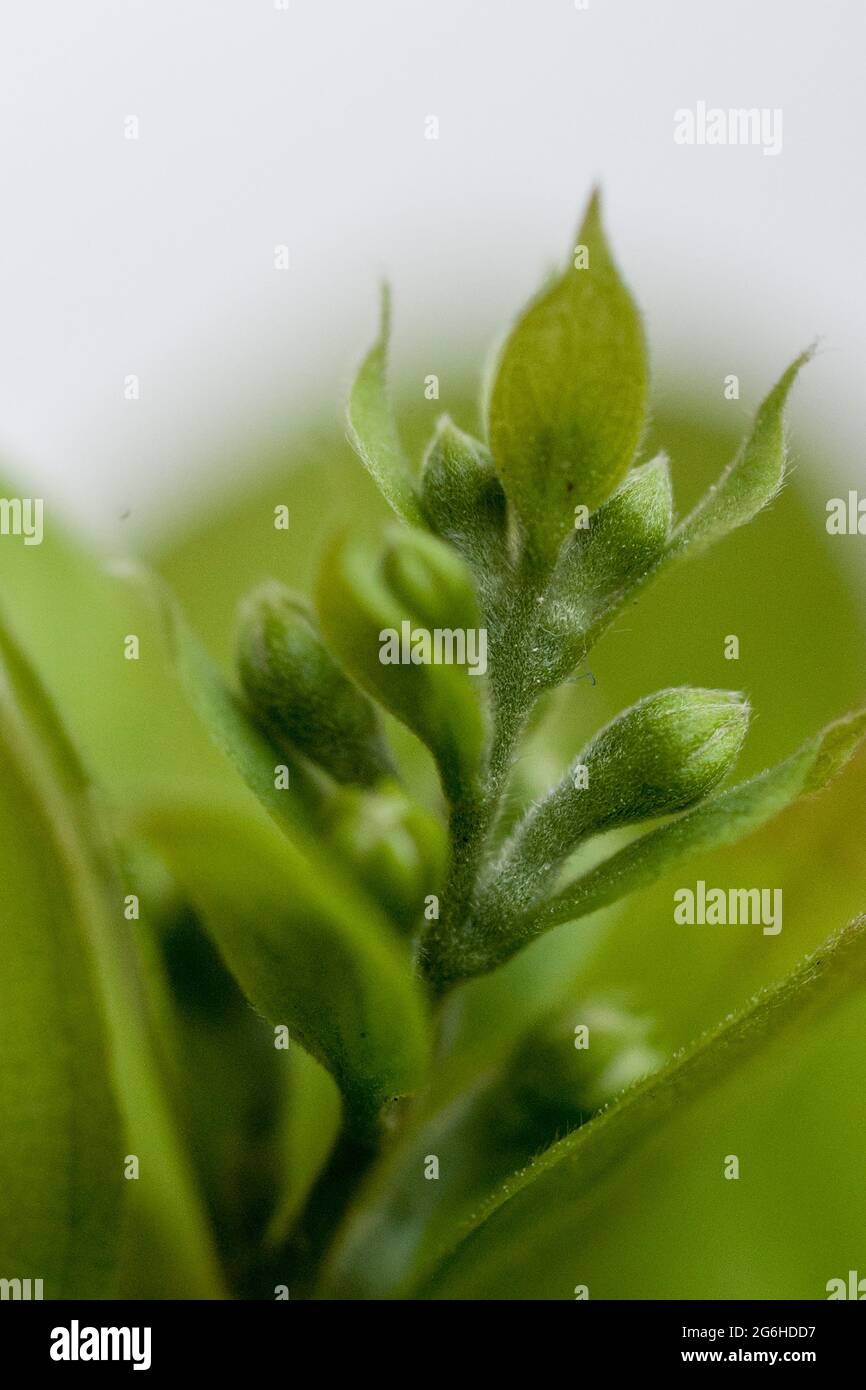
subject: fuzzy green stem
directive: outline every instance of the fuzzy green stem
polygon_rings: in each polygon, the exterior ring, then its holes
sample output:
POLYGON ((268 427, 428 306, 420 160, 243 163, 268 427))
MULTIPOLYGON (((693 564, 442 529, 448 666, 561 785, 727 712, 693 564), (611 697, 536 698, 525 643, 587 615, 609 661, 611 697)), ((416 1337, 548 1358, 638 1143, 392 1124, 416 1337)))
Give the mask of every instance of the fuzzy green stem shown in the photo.
POLYGON ((454 802, 450 818, 451 868, 443 899, 442 917, 432 924, 422 945, 423 967, 436 992, 443 993, 471 971, 472 942, 468 928, 475 891, 485 865, 489 838, 496 824, 516 748, 537 694, 532 674, 530 643, 539 598, 546 582, 546 576, 524 547, 507 588, 493 612, 494 639, 491 645, 491 680, 494 708, 494 724, 486 771, 481 785, 454 802))

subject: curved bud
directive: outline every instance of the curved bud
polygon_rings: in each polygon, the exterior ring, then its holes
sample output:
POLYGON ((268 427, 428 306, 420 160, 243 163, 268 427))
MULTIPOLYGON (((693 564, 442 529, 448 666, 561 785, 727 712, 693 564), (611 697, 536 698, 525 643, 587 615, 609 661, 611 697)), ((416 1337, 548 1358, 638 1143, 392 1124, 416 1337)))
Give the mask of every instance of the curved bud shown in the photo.
POLYGON ((327 551, 317 586, 317 602, 325 636, 347 671, 386 708, 417 734, 434 755, 447 796, 454 802, 476 786, 483 750, 484 720, 477 676, 485 673, 487 661, 486 629, 480 628, 471 577, 455 552, 437 539, 416 530, 394 534, 383 557, 355 537, 338 537, 327 551))
POLYGON ((651 1043, 652 1020, 639 1017, 615 1005, 597 1000, 571 1009, 527 1035, 514 1055, 509 1070, 510 1087, 522 1110, 555 1132, 584 1122, 628 1086, 661 1067, 665 1058, 651 1043))
POLYGON ((237 659, 241 683, 252 712, 278 744, 290 744, 332 775, 339 782, 370 786, 392 770, 379 719, 371 702, 342 671, 319 637, 314 618, 304 601, 276 582, 268 582, 244 600, 240 612, 237 659))
POLYGON ((539 615, 540 684, 557 685, 580 661, 600 634, 608 617, 629 590, 647 576, 666 551, 671 533, 672 495, 669 464, 665 455, 661 455, 631 472, 616 493, 590 518, 586 529, 577 529, 562 550, 539 615))
MULTIPOLYGON (((750 710, 748 700, 737 692, 687 688, 665 690, 641 700, 610 722, 593 740, 577 761, 588 768, 590 795, 576 819, 590 833, 685 809, 706 795, 728 771, 738 755, 747 732, 750 710)), ((573 790, 573 775, 564 785, 573 790)))
POLYGON ((384 783, 374 792, 345 788, 334 800, 327 829, 334 844, 345 856, 370 894, 379 901, 403 929, 410 930, 420 920, 426 896, 440 892, 447 851, 444 829, 440 821, 408 798, 395 783, 384 783))
POLYGON ((748 727, 749 705, 743 695, 725 691, 682 688, 663 691, 639 701, 604 727, 578 756, 565 778, 522 819, 507 842, 480 898, 478 913, 484 931, 507 932, 507 922, 528 905, 551 883, 563 861, 581 842, 604 831, 683 810, 703 798, 722 779, 738 755, 748 727))

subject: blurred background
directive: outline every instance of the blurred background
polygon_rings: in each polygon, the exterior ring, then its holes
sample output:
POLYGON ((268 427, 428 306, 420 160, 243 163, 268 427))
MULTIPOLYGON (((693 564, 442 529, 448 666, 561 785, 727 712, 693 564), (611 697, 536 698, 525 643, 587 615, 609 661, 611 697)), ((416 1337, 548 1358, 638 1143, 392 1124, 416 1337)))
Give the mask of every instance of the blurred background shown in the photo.
MULTIPOLYGON (((744 688, 756 713, 739 772, 749 775, 784 755, 866 694, 866 567, 862 538, 826 536, 825 500, 866 486, 862 152, 864 12, 856 0, 595 1, 287 0, 44 2, 5 10, 0 37, 0 160, 6 211, 0 231, 0 448, 5 492, 46 497, 46 544, 0 546, 1 593, 90 764, 119 807, 195 780, 228 795, 231 779, 173 685, 151 613, 93 555, 139 552, 167 576, 214 656, 230 670, 234 604, 251 585, 272 575, 307 589, 324 539, 340 523, 375 529, 386 513, 344 440, 343 401, 354 367, 375 332, 379 279, 395 286, 394 376, 401 431, 415 460, 442 409, 477 431, 479 386, 491 345, 552 264, 564 258, 592 182, 601 182, 614 252, 646 315, 654 373, 652 448, 669 449, 680 513, 728 462, 758 402, 794 355, 817 337, 821 351, 796 384, 789 413, 794 478, 772 510, 630 608, 591 657, 598 684, 567 686, 517 770, 520 794, 536 795, 603 720, 650 690, 681 683, 744 688), (676 145, 673 112, 699 104, 782 111, 782 149, 676 145), (125 633, 141 634, 142 661, 120 659, 125 633), (740 662, 723 660, 725 634, 740 635, 740 662), (290 505, 290 531, 273 530, 275 504, 290 505), (740 377, 739 400, 723 395, 728 375, 740 377), (439 401, 423 394, 429 374, 440 378, 439 401)), ((771 1057, 668 1129, 649 1154, 640 1153, 580 1247, 510 1273, 499 1297, 564 1296, 582 1279, 597 1297, 823 1297, 827 1279, 866 1268, 864 1002, 859 998, 785 1055, 771 1057), (744 1181, 721 1181, 721 1155, 741 1154, 744 1181)), ((436 1080, 433 1111, 565 999, 613 998, 652 1022, 654 1042, 666 1055, 713 1025, 866 905, 863 756, 825 796, 576 929, 561 928, 461 995, 451 1057, 436 1080), (709 883, 782 887, 786 927, 775 939, 747 927, 685 932, 671 927, 671 889, 700 875, 709 883)), ((270 1153, 258 1186, 249 1179, 269 1127, 251 1111, 248 1078, 262 1076, 262 1038, 242 1041, 252 1016, 236 994, 225 1038, 209 1014, 201 957, 181 935, 171 980, 184 1027, 190 1142, 227 1262, 249 1229, 286 1180, 270 1153)), ((447 1185, 431 1184, 419 1208, 413 1151, 352 1272, 368 1291, 388 1282, 392 1258, 448 1220, 447 1185)), ((184 1277, 138 1251, 132 1291, 183 1292, 184 1277)), ((437 803, 427 754, 394 726, 399 753, 422 797, 437 803)), ((471 1125, 458 1142, 464 1155, 486 1152, 471 1125)), ((306 1118, 294 1138, 307 1144, 315 1125, 306 1118)))
POLYGON ((265 425, 290 432, 320 408, 334 414, 357 356, 373 332, 378 280, 387 274, 395 287, 395 357, 417 384, 438 373, 444 397, 462 363, 475 363, 549 266, 564 255, 591 182, 601 181, 613 244, 651 324, 657 395, 688 382, 708 409, 721 406, 724 375, 739 374, 742 400, 726 406, 739 422, 791 355, 819 335, 824 351, 799 388, 793 412, 856 462, 866 423, 862 393, 866 281, 862 273, 863 190, 859 144, 866 115, 862 67, 866 14, 857 0, 703 0, 364 0, 75 0, 4 7, 0 63, 4 108, 0 148, 5 207, 0 285, 6 331, 0 336, 0 448, 85 526, 114 540, 174 523, 213 504, 220 476, 231 480, 265 425), (673 141, 673 112, 708 106, 782 109, 783 148, 682 146, 673 141), (274 269, 276 246, 288 247, 288 270, 274 269), (139 400, 124 398, 129 375, 139 377, 139 400))

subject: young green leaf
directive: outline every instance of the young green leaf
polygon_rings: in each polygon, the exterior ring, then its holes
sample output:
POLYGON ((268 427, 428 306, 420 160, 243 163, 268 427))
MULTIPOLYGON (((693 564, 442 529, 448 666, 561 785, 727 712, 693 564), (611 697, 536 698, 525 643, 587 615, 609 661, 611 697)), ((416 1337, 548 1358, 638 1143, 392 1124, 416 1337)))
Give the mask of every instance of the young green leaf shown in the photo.
POLYGON ((338 537, 326 554, 317 585, 317 601, 322 628, 333 651, 354 679, 419 736, 435 756, 446 792, 454 801, 474 785, 480 765, 484 736, 484 722, 477 681, 470 672, 467 659, 474 654, 476 670, 486 663, 486 630, 481 629, 471 580, 458 556, 447 546, 422 532, 399 532, 382 557, 354 538, 338 537), (453 664, 462 644, 464 664, 453 664), (442 647, 438 660, 435 639, 438 630, 442 647))
POLYGON ((542 907, 526 915, 517 929, 518 946, 558 923, 575 920, 656 881, 673 864, 694 853, 732 843, 754 831, 800 797, 820 792, 848 761, 866 734, 866 710, 836 720, 785 761, 751 780, 720 793, 686 815, 635 840, 557 894, 542 907))
POLYGON ((238 669, 251 711, 278 745, 298 750, 329 772, 338 782, 371 786, 393 771, 378 715, 370 700, 348 679, 327 650, 316 629, 315 618, 305 603, 282 585, 270 581, 245 599, 241 609, 238 645, 238 669))
MULTIPOLYGON (((583 623, 580 640, 562 640, 562 656, 556 641, 551 642, 546 659, 550 669, 543 678, 551 684, 586 654, 628 601, 643 587, 680 560, 695 557, 738 527, 746 524, 778 494, 785 477, 784 407, 799 370, 811 358, 811 350, 802 354, 792 363, 758 409, 753 428, 736 457, 693 510, 673 531, 668 542, 642 571, 637 564, 626 582, 605 599, 599 590, 598 602, 588 604, 581 615, 583 623)), ((580 551, 567 546, 557 568, 565 575, 572 558, 580 558, 580 551)), ((560 581, 556 572, 552 582, 550 603, 559 602, 560 581)), ((549 628, 557 631, 556 608, 549 628)), ((592 517, 587 542, 591 546, 592 524, 599 518, 592 517)), ((568 607, 560 608, 567 621, 568 607)))
POLYGON ((355 1124, 370 1126, 384 1101, 414 1090, 423 1078, 429 1049, 426 1009, 404 946, 372 906, 302 854, 270 821, 223 806, 161 806, 141 815, 140 828, 157 847, 208 926, 227 963, 253 1006, 275 1025, 286 1025, 302 1046, 329 1069, 340 1086, 355 1124))
POLYGON ((813 353, 811 349, 803 353, 790 365, 759 407, 752 430, 738 455, 696 507, 675 529, 671 547, 672 556, 687 550, 695 555, 733 530, 747 523, 776 496, 782 485, 785 472, 784 408, 797 374, 813 353))
POLYGON ((488 415, 489 442, 496 468, 539 562, 549 565, 574 523, 576 505, 594 510, 615 488, 633 462, 645 420, 648 383, 644 336, 638 311, 613 262, 602 228, 598 194, 593 195, 566 271, 525 310, 502 349, 492 387, 488 415))
POLYGON ((780 984, 762 993, 747 1009, 626 1093, 617 1104, 552 1147, 503 1186, 476 1214, 457 1246, 442 1258, 437 1271, 417 1296, 437 1299, 572 1298, 571 1282, 560 1283, 563 1251, 580 1249, 583 1229, 610 1192, 629 1158, 669 1122, 780 1040, 804 1033, 809 1025, 866 984, 866 918, 859 919, 833 936, 780 984))
POLYGON ((350 441, 383 495, 395 512, 407 522, 421 524, 421 512, 408 464, 403 454, 389 402, 387 384, 387 355, 390 330, 390 296, 387 287, 382 288, 380 335, 362 363, 351 391, 348 410, 350 441))
POLYGON ((290 1046, 284 1057, 286 1075, 280 1127, 280 1150, 283 1172, 283 1182, 278 1201, 269 1221, 265 1239, 270 1249, 278 1249, 289 1237, 315 1182, 336 1142, 340 1130, 341 1108, 339 1092, 330 1074, 302 1048, 290 1046))

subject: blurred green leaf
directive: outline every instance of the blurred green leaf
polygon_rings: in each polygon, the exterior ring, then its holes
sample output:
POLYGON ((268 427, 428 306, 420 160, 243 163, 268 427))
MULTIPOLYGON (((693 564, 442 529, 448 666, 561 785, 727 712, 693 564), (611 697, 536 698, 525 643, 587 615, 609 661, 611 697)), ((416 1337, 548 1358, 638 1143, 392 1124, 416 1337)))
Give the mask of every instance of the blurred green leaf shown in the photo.
MULTIPOLYGON (((149 909, 140 922, 130 924, 145 965, 150 1009, 179 1119, 211 1221, 219 1255, 234 1297, 256 1296, 262 1236, 284 1185, 280 1119, 287 1054, 274 1048, 272 1029, 252 1009, 222 961, 212 939, 178 891, 157 855, 137 844, 134 865, 140 892, 149 909), (161 905, 154 901, 153 880, 159 873, 164 886, 161 905)), ((147 1232, 138 1231, 130 1241, 125 1297, 177 1297, 177 1275, 151 1259, 146 1270, 135 1268, 135 1247, 154 1249, 147 1232)))
POLYGON ((110 1292, 118 1242, 124 1142, 109 1064, 109 1035, 94 953, 91 916, 105 911, 68 797, 76 763, 64 785, 56 778, 59 767, 43 737, 49 715, 47 702, 7 631, 3 627, 0 684, 0 743, 4 760, 0 774, 0 877, 3 883, 0 923, 3 967, 0 978, 0 1263, 4 1278, 42 1278, 45 1298, 95 1298, 110 1292))
POLYGON ((638 311, 613 262, 602 227, 598 194, 593 195, 579 232, 575 252, 563 274, 531 303, 514 327, 500 355, 491 391, 488 414, 489 439, 494 462, 510 499, 527 532, 532 549, 541 561, 551 559, 574 524, 576 504, 594 510, 614 489, 631 466, 645 422, 648 382, 644 335, 638 311))
POLYGON ((279 1199, 268 1226, 267 1242, 276 1249, 289 1237, 314 1183, 328 1158, 339 1133, 341 1112, 339 1092, 330 1074, 302 1048, 290 1046, 285 1058, 284 1097, 280 1125, 283 1184, 279 1199))
POLYGON ((387 380, 387 355, 390 330, 390 295, 387 287, 382 288, 380 335, 360 367, 350 394, 348 412, 351 441, 362 461, 393 510, 405 521, 421 523, 421 512, 409 469, 400 444, 388 397, 387 380))
POLYGON ((454 1098, 426 1096, 427 1108, 418 1108, 365 1183, 331 1251, 321 1286, 324 1296, 344 1298, 394 1298, 411 1291, 424 1272, 436 1267, 439 1257, 491 1191, 567 1131, 584 1122, 622 1087, 656 1069, 664 1060, 647 1042, 648 1022, 598 1000, 576 1004, 572 988, 568 1004, 538 1025, 527 1025, 498 1063, 481 1068, 454 1098), (593 1043, 589 1050, 576 1050, 574 1024, 589 1025, 593 1043), (440 1160, 437 1180, 419 1180, 431 1155, 440 1160))
POLYGON ((429 1043, 425 1004, 413 976, 408 953, 388 926, 363 899, 342 888, 325 863, 313 864, 269 821, 241 813, 238 807, 159 806, 141 814, 141 829, 157 847, 209 927, 227 963, 250 1001, 274 1026, 285 1025, 302 1046, 329 1068, 340 1086, 355 1121, 368 1125, 386 1100, 413 1091, 425 1076, 429 1043))
POLYGON ((559 1142, 506 1184, 479 1210, 457 1247, 443 1258, 434 1276, 421 1291, 421 1297, 456 1299, 535 1297, 573 1298, 573 1291, 565 1281, 560 1291, 550 1287, 561 1277, 563 1251, 580 1251, 582 1229, 633 1151, 704 1095, 761 1054, 769 1044, 801 1037, 815 1020, 866 984, 866 918, 861 918, 834 935, 782 983, 762 993, 748 1008, 631 1090, 597 1118, 559 1142))
MULTIPOLYGON (((44 981, 46 966, 58 998, 38 1006, 67 1021, 61 1054, 67 1069, 64 1079, 66 1128, 82 1147, 74 1161, 86 1170, 75 1178, 79 1193, 57 1165, 52 1178, 55 1191, 76 1203, 66 1224, 55 1214, 54 1249, 59 1228, 87 1240, 104 1215, 104 1202, 111 1202, 112 1244, 120 1234, 115 1206, 127 1147, 140 1161, 140 1178, 124 1188, 127 1202, 148 1224, 152 1252, 166 1256, 180 1296, 221 1297, 224 1291, 211 1240, 168 1098, 158 1048, 151 1034, 138 956, 122 915, 123 889, 111 848, 102 831, 89 780, 36 673, 5 624, 0 624, 0 651, 4 680, 1 704, 11 749, 8 767, 13 771, 16 757, 25 757, 29 794, 51 806, 42 835, 31 825, 31 848, 50 857, 50 845, 56 840, 59 859, 49 871, 44 863, 30 894, 10 893, 20 924, 21 902, 52 903, 47 886, 56 875, 58 893, 67 893, 68 911, 52 908, 47 935, 28 944, 26 960, 33 984, 44 981), (117 1132, 115 1101, 105 1099, 102 1048, 107 1048, 109 1070, 125 1123, 126 1139, 117 1132), (112 1170, 104 1173, 106 1140, 111 1146, 112 1170), (76 1012, 80 1003, 91 1020, 85 1029, 76 1012), (122 930, 110 918, 110 902, 113 898, 122 930), (105 1190, 87 1194, 90 1178, 105 1190), (103 1018, 107 1037, 101 1035, 99 1019, 103 1018)), ((27 1032, 41 1018, 38 1009, 22 1019, 12 1007, 1 1012, 12 1033, 6 1055, 13 1056, 29 1037, 31 1060, 50 1055, 51 1015, 43 1016, 43 1041, 27 1032)), ((81 1269, 69 1275, 87 1285, 90 1256, 80 1251, 81 1269)), ((27 1004, 27 983, 13 970, 7 976, 27 1004)), ((53 1120, 47 1123, 46 1138, 64 1132, 53 1120)), ((11 826, 3 844, 14 845, 18 830, 11 826)))

